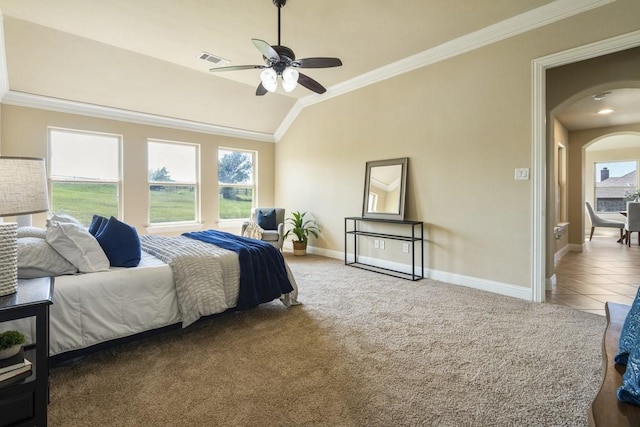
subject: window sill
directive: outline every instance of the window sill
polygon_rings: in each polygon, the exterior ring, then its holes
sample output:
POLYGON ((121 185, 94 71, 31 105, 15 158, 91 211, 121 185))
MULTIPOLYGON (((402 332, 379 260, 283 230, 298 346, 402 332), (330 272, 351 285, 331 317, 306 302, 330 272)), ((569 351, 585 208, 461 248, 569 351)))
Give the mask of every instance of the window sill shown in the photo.
POLYGON ((155 225, 151 225, 146 227, 145 229, 148 234, 173 234, 194 231, 198 231, 203 229, 202 223, 186 223, 182 224, 177 224, 155 225))
POLYGON ((249 221, 248 217, 247 219, 243 219, 223 220, 219 220, 217 224, 220 229, 227 229, 238 228, 242 226, 245 222, 249 221))

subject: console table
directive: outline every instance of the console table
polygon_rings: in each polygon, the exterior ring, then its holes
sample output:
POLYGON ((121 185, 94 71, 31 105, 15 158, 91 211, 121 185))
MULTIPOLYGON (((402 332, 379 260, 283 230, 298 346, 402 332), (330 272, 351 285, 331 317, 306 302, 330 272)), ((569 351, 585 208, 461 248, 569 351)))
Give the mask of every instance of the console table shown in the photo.
POLYGON ((33 365, 31 375, 22 381, 5 386, 0 386, 0 426, 36 426, 41 427, 47 425, 47 416, 49 369, 48 359, 49 345, 49 307, 52 303, 53 287, 53 278, 19 279, 17 292, 0 298, 0 322, 35 316, 36 329, 35 344, 25 346, 25 356, 33 365))
POLYGON ((345 217, 345 264, 351 266, 414 281, 424 278, 424 239, 423 222, 419 221, 397 220, 357 217, 345 217), (410 246, 411 266, 411 273, 407 273, 393 268, 386 268, 375 266, 369 263, 362 261, 359 252, 359 237, 361 236, 392 240, 405 242, 410 246), (376 232, 369 229, 363 230, 362 223, 380 224, 403 228, 406 232, 402 234, 389 233, 385 232, 376 232), (348 260, 350 255, 348 242, 349 236, 353 236, 353 244, 352 261, 348 260), (420 265, 416 265, 416 243, 419 243, 420 261, 420 265))

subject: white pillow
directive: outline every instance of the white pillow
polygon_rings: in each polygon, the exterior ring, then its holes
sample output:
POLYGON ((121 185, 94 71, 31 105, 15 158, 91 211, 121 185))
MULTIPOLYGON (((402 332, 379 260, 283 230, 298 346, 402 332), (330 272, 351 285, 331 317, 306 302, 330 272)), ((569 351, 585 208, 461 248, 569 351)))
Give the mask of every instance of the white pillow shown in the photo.
POLYGON ((30 278, 54 276, 77 273, 77 268, 58 253, 49 245, 45 239, 36 237, 26 237, 17 239, 17 252, 18 274, 18 278, 30 278))
POLYGON ((46 240, 54 249, 75 266, 83 273, 95 272, 108 270, 110 266, 108 259, 97 240, 85 229, 81 226, 71 223, 63 223, 51 221, 47 229, 46 236, 46 240))
POLYGON ((30 237, 34 237, 44 239, 46 238, 46 231, 44 228, 40 228, 31 226, 25 226, 21 227, 18 227, 17 232, 17 238, 30 237))
POLYGON ((52 214, 51 218, 47 220, 47 227, 49 227, 53 222, 62 223, 68 223, 75 224, 79 226, 84 227, 82 223, 80 221, 73 217, 67 214, 61 213, 55 213, 53 214, 52 214))

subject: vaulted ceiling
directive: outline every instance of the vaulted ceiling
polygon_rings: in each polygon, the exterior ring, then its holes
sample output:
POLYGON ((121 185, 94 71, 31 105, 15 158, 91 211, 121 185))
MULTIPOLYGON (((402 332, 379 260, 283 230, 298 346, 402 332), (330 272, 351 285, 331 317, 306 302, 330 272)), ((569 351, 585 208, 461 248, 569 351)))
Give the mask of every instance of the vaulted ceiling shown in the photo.
POLYGON ((212 63, 198 59, 205 52, 230 60, 229 65, 262 64, 262 56, 250 41, 255 37, 277 45, 277 9, 271 0, 120 0, 98 1, 72 0, 0 0, 4 30, 6 65, 2 102, 24 105, 47 103, 53 108, 99 113, 122 111, 135 112, 140 121, 160 117, 207 131, 267 140, 277 139, 304 106, 472 49, 600 5, 607 1, 555 0, 405 0, 401 2, 362 0, 289 0, 282 10, 282 44, 292 48, 298 58, 321 56, 340 57, 344 65, 338 68, 301 70, 324 85, 329 91, 323 95, 317 95, 300 86, 289 94, 281 90, 258 98, 254 95, 259 79, 259 70, 211 73, 212 63))

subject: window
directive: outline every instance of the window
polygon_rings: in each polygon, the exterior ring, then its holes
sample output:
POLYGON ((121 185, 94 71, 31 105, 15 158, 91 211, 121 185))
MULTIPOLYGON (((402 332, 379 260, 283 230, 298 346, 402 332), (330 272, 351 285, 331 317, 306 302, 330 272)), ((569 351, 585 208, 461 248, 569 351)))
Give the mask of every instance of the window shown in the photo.
POLYGON ((198 167, 199 161, 199 146, 192 144, 153 140, 149 140, 148 145, 149 214, 149 224, 159 224, 189 222, 197 222, 199 215, 199 171, 198 167))
POLYGON ((595 204, 597 212, 617 212, 626 210, 627 194, 636 190, 637 186, 637 161, 617 161, 615 162, 605 162, 595 163, 595 204))
POLYGON ((52 196, 51 212, 70 214, 88 227, 94 214, 108 217, 120 217, 121 173, 120 155, 122 136, 115 135, 49 128, 49 161, 52 196))
POLYGON ((219 217, 221 220, 238 219, 246 219, 250 217, 251 208, 255 206, 256 184, 254 180, 255 174, 255 163, 256 153, 251 151, 241 151, 222 148, 218 150, 218 173, 219 195, 219 217))

